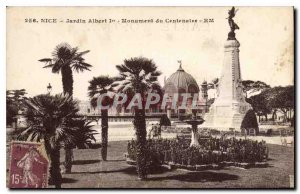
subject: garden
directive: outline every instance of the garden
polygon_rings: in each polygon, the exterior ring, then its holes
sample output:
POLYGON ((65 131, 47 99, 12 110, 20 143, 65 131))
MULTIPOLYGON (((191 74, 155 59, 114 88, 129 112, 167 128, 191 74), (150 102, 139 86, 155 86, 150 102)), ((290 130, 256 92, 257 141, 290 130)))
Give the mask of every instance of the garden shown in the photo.
MULTIPOLYGON (((174 167, 179 168, 185 168, 191 170, 199 170, 217 168, 228 166, 236 166, 246 168, 253 166, 267 166, 268 153, 268 149, 264 141, 260 141, 260 142, 247 139, 238 139, 233 137, 228 139, 213 137, 211 138, 198 139, 200 146, 196 147, 194 146, 190 146, 191 140, 186 138, 162 139, 148 139, 146 145, 146 153, 145 157, 147 162, 147 167, 157 166, 167 164, 170 168, 174 167)), ((135 164, 136 158, 136 149, 137 145, 135 139, 128 142, 126 158, 128 163, 135 164)))
MULTIPOLYGON (((38 60, 47 68, 51 68, 51 73, 61 73, 63 90, 61 94, 52 94, 50 89, 47 94, 41 94, 34 96, 26 97, 26 89, 7 91, 7 123, 15 129, 9 138, 33 142, 43 142, 50 163, 49 176, 49 185, 60 189, 62 184, 66 184, 66 179, 74 179, 82 181, 75 187, 95 187, 94 180, 101 186, 105 186, 102 179, 107 178, 115 186, 115 179, 120 176, 132 183, 134 179, 147 180, 149 168, 166 165, 170 168, 181 168, 195 171, 219 168, 230 166, 246 168, 255 167, 268 167, 269 150, 264 141, 255 141, 247 139, 225 138, 212 137, 199 139, 199 147, 190 147, 191 140, 186 138, 164 139, 147 139, 146 120, 145 109, 134 109, 132 121, 136 139, 128 142, 108 142, 108 135, 109 127, 108 122, 109 116, 107 110, 101 108, 101 146, 94 143, 96 131, 92 129, 92 125, 84 116, 79 114, 79 103, 73 95, 73 73, 92 69, 92 65, 86 63, 84 57, 89 51, 81 51, 76 47, 72 47, 66 43, 61 43, 55 48, 52 54, 52 58, 45 58, 38 60), (21 115, 27 119, 27 126, 23 129, 17 129, 17 118, 21 115), (126 163, 134 164, 134 178, 127 176, 127 171, 126 163), (127 147, 126 162, 124 160, 123 155, 126 150, 126 143, 127 147), (115 172, 113 176, 107 177, 106 173, 115 172), (93 174, 102 175, 96 179, 93 174), (94 163, 100 163, 101 159, 101 165, 94 165, 94 163), (117 169, 124 166, 123 170, 117 169), (102 171, 107 167, 108 171, 102 171), (90 181, 87 185, 86 180, 90 181)), ((143 102, 147 97, 147 92, 163 93, 157 79, 161 74, 153 60, 142 57, 124 59, 123 64, 115 66, 119 74, 117 77, 101 76, 93 77, 89 82, 88 93, 90 106, 95 109, 100 95, 111 93, 127 93, 129 98, 125 105, 129 104, 132 94, 140 92, 143 102)), ((267 107, 261 111, 261 99, 252 98, 251 102, 255 112, 265 116, 272 110, 275 119, 276 111, 281 109, 284 113, 284 121, 293 121, 292 113, 294 105, 292 96, 286 95, 293 93, 293 87, 265 89, 264 97, 267 107), (281 100, 290 97, 289 103, 283 104, 281 100), (273 100, 273 96, 277 96, 279 100, 273 100)), ((293 154, 291 149, 274 146, 273 158, 277 158, 274 162, 279 163, 278 171, 285 172, 287 162, 291 167, 294 160, 288 161, 284 160, 292 158, 293 154)), ((292 174, 292 169, 283 175, 275 174, 282 177, 281 181, 286 186, 286 174, 292 174)), ((160 122, 172 129, 171 123, 165 118, 160 122)), ((105 105, 111 103, 111 100, 106 98, 101 103, 105 105)), ((236 172, 240 177, 244 173, 236 172)), ((126 185, 126 187, 133 187, 136 185, 126 185)), ((186 187, 196 187, 190 184, 186 187)), ((65 185, 70 188, 75 185, 65 185)), ((253 173, 251 179, 257 174, 253 173)), ((180 132, 190 131, 185 129, 180 132)), ((275 177, 273 173, 270 177, 275 177)))

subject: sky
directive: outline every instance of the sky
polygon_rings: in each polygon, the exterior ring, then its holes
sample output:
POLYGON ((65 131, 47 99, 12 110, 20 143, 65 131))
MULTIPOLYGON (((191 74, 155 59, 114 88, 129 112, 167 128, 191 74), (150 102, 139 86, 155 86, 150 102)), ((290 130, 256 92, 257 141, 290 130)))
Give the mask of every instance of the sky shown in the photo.
MULTIPOLYGON (((58 93, 62 92, 61 74, 53 74, 50 69, 44 69, 39 59, 49 57, 56 46, 62 42, 66 42, 74 47, 78 47, 80 51, 91 50, 85 57, 86 62, 92 65, 91 71, 80 73, 74 73, 74 97, 83 100, 88 100, 87 93, 88 81, 97 76, 104 75, 114 76, 118 74, 115 66, 123 63, 124 59, 141 56, 153 59, 162 74, 159 79, 162 85, 165 77, 167 78, 179 68, 178 60, 181 60, 183 69, 194 77, 199 85, 205 80, 209 81, 221 75, 224 55, 224 46, 229 30, 227 19, 229 7, 97 7, 7 7, 7 56, 6 60, 7 68, 7 89, 20 89, 25 88, 30 96, 46 93, 48 82, 53 86, 52 93, 58 93), (66 19, 113 19, 120 22, 110 23, 66 23, 66 19), (193 19, 202 20, 206 18, 214 21, 210 23, 195 23, 183 24, 166 23, 165 19, 193 19), (161 19, 164 23, 137 24, 121 23, 123 19, 161 19), (41 23, 41 19, 53 19, 65 22, 51 23, 41 23), (25 19, 37 19, 40 23, 26 23, 25 19)), ((237 7, 238 11, 234 19, 241 29, 236 31, 236 37, 240 44, 240 62, 242 79, 258 80, 263 81, 272 86, 284 85, 291 85, 294 81, 294 40, 293 7, 237 7)))

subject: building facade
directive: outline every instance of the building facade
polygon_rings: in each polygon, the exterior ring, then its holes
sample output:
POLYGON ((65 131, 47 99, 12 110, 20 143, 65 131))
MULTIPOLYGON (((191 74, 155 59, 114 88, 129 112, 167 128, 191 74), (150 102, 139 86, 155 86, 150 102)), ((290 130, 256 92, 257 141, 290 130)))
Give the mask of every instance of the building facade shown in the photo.
MULTIPOLYGON (((155 106, 151 106, 150 109, 146 110, 146 115, 151 116, 167 114, 169 118, 175 119, 179 118, 183 118, 194 115, 203 115, 208 111, 211 101, 207 97, 207 91, 205 91, 205 88, 200 88, 198 84, 192 75, 186 72, 182 67, 181 62, 176 72, 172 73, 169 78, 165 80, 163 88, 163 94, 167 95, 168 99, 168 102, 165 107, 161 108, 161 102, 155 106), (181 96, 185 94, 191 95, 187 99, 186 107, 182 108, 183 97, 181 96), (170 103, 177 94, 178 98, 176 102, 174 109, 170 103), (194 103, 193 100, 197 100, 194 103)), ((89 101, 80 101, 79 106, 79 113, 83 115, 101 115, 100 108, 92 108, 89 101)), ((119 107, 115 108, 113 107, 108 110, 108 116, 133 116, 135 110, 128 110, 123 107, 119 107)))

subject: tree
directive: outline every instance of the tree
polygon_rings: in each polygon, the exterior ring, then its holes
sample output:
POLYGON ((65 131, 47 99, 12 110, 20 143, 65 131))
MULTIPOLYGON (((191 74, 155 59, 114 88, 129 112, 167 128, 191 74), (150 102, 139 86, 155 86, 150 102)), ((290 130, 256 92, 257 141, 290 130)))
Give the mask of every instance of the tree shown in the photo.
POLYGON ((259 122, 261 116, 265 116, 265 120, 267 121, 268 120, 268 116, 267 115, 271 113, 272 108, 268 106, 267 98, 268 90, 266 90, 257 95, 252 96, 249 98, 245 100, 249 103, 250 103, 254 111, 259 117, 259 122))
POLYGON ((52 58, 45 58, 38 60, 41 62, 45 63, 44 69, 45 68, 50 68, 52 69, 52 73, 61 73, 62 77, 63 91, 66 95, 67 92, 71 97, 73 94, 73 69, 77 72, 82 72, 86 70, 90 71, 91 65, 85 62, 83 55, 87 54, 90 51, 88 50, 81 52, 79 52, 77 47, 73 48, 67 43, 62 43, 58 45, 57 45, 53 52, 52 53, 52 58))
POLYGON ((6 112, 6 120, 7 124, 12 124, 14 121, 15 123, 15 118, 20 110, 24 109, 24 100, 27 99, 25 96, 27 94, 24 88, 20 90, 7 90, 6 93, 6 107, 7 105, 6 112))
MULTIPOLYGON (((63 92, 71 97, 72 97, 73 93, 73 69, 77 72, 82 72, 86 70, 90 70, 92 66, 84 61, 86 60, 82 56, 86 54, 90 51, 88 50, 81 52, 79 52, 77 47, 73 48, 67 43, 58 44, 52 53, 52 58, 43 58, 38 61, 45 63, 44 68, 51 68, 53 73, 60 73, 61 71, 62 78, 63 92)), ((65 165, 66 173, 71 173, 73 152, 69 145, 66 145, 65 150, 66 151, 65 158, 65 165)))
POLYGON ((271 87, 267 84, 261 81, 244 80, 242 81, 243 89, 244 94, 245 92, 245 97, 248 98, 248 94, 251 94, 257 92, 262 91, 271 87))
MULTIPOLYGON (((114 81, 114 79, 109 77, 110 76, 98 76, 100 77, 95 77, 90 81, 89 82, 90 84, 88 88, 91 106, 96 109, 97 105, 99 96, 104 94, 108 94, 108 92, 112 92, 113 90, 111 85, 114 81)), ((101 125, 102 129, 101 133, 102 141, 102 145, 101 152, 102 158, 105 162, 107 160, 107 156, 108 136, 108 110, 106 109, 101 109, 101 125)), ((110 105, 112 101, 108 96, 105 96, 100 103, 104 106, 110 105)))
MULTIPOLYGON (((284 114, 286 121, 288 118, 291 122, 293 122, 292 119, 291 111, 294 110, 295 103, 294 99, 295 95, 294 86, 286 86, 283 93, 281 98, 284 99, 284 105, 285 106, 281 107, 281 110, 284 114), (290 116, 288 117, 287 113, 290 112, 290 116)), ((291 124, 292 125, 293 123, 291 123, 291 124)))
MULTIPOLYGON (((267 99, 268 103, 268 106, 272 108, 273 112, 273 115, 276 114, 277 109, 278 110, 281 111, 284 115, 284 122, 288 121, 287 120, 287 112, 291 110, 294 110, 294 86, 289 86, 283 87, 279 86, 273 88, 268 91, 267 99)), ((273 120, 275 119, 274 116, 273 116, 273 120)))
POLYGON ((157 70, 157 66, 152 60, 142 57, 137 58, 125 59, 124 64, 115 66, 119 72, 120 76, 119 81, 115 83, 118 87, 118 91, 122 91, 125 92, 130 89, 134 91, 134 93, 140 95, 142 103, 142 108, 135 107, 134 112, 134 119, 133 123, 136 131, 137 143, 137 168, 138 178, 141 180, 146 179, 147 174, 146 165, 146 148, 145 150, 146 142, 146 135, 145 108, 145 102, 148 92, 153 92, 153 87, 159 85, 157 81, 158 77, 161 73, 157 70))
POLYGON ((47 95, 38 95, 33 98, 26 101, 26 110, 25 115, 29 127, 22 131, 17 139, 30 141, 43 142, 45 147, 46 152, 50 160, 50 178, 49 180, 50 184, 54 184, 56 188, 60 188, 62 181, 62 176, 60 170, 60 148, 61 144, 72 144, 74 140, 74 126, 69 125, 71 119, 75 116, 78 111, 78 104, 69 96, 57 95, 53 96, 47 95))

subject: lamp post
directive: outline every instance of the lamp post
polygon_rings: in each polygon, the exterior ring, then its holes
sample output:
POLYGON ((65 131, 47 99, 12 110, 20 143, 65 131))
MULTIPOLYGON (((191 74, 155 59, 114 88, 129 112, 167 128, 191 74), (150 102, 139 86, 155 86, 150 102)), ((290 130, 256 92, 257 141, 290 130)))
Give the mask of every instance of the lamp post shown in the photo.
POLYGON ((50 95, 51 91, 52 91, 52 87, 50 83, 49 83, 47 87, 48 94, 50 95))

